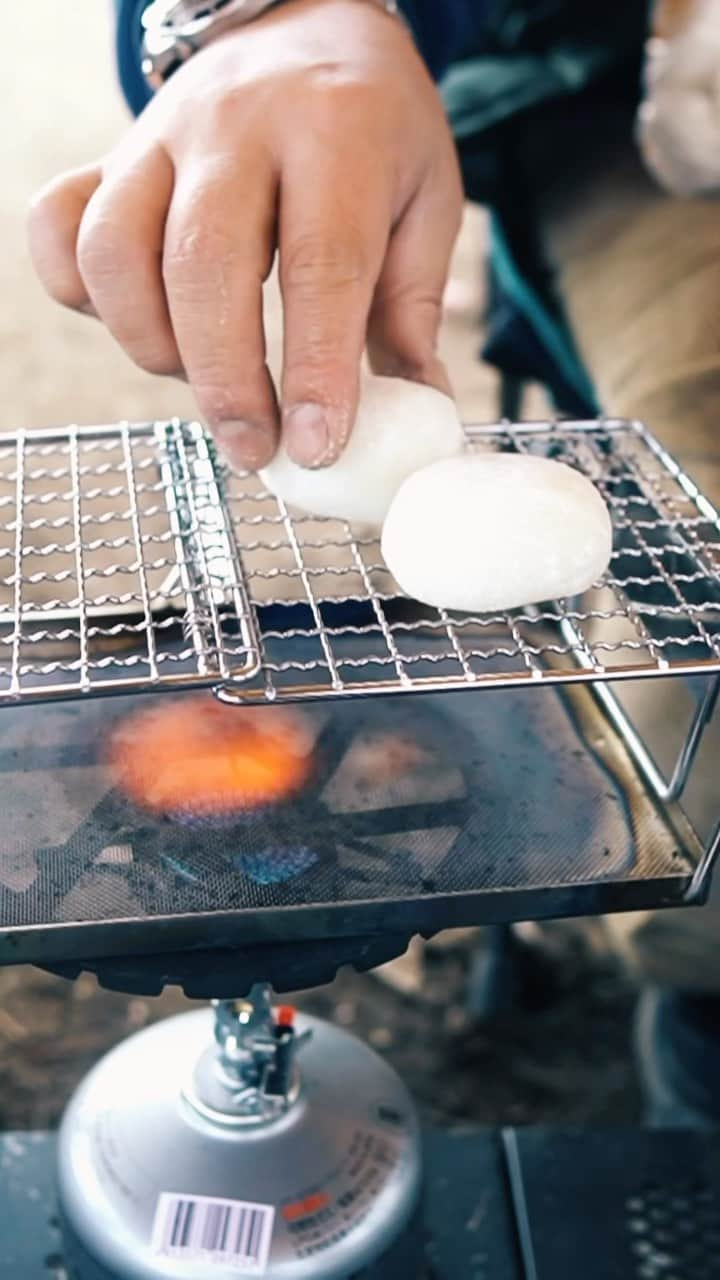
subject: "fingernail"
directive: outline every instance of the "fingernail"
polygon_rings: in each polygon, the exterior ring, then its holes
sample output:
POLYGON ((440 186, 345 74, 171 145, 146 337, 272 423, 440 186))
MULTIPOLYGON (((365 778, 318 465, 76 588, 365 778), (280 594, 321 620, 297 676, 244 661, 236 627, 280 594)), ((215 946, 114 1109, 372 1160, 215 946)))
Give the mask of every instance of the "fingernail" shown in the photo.
POLYGON ((236 420, 228 420, 218 424, 212 432, 216 444, 230 466, 239 470, 254 471, 266 465, 271 460, 273 440, 271 432, 266 428, 257 424, 236 420))
POLYGON ((320 405, 312 403, 304 403, 286 410, 283 415, 284 437, 288 454, 298 465, 309 468, 314 468, 326 465, 334 459, 334 451, 326 412, 320 405))

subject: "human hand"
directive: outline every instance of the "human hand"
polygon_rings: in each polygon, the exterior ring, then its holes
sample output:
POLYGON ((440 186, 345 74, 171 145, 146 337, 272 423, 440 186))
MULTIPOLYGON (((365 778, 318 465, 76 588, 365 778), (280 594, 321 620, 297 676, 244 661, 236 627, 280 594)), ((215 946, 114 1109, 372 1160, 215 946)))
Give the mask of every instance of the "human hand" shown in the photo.
POLYGON ((671 194, 685 196, 716 194, 720 189, 720 27, 718 20, 717 0, 661 0, 654 17, 653 36, 648 45, 645 67, 643 99, 638 114, 637 137, 646 167, 662 188, 671 194))
POLYGON ((60 177, 35 198, 29 220, 30 246, 38 274, 51 295, 64 305, 96 314, 136 363, 152 373, 187 377, 202 413, 225 456, 237 467, 257 469, 271 460, 281 425, 289 453, 302 466, 326 466, 341 452, 356 415, 361 354, 367 341, 374 370, 448 387, 435 347, 448 264, 461 217, 462 191, 455 152, 438 94, 403 25, 371 0, 291 0, 252 23, 223 35, 179 69, 103 161, 60 177), (284 359, 279 405, 266 362, 261 293, 277 252, 284 313, 284 359))

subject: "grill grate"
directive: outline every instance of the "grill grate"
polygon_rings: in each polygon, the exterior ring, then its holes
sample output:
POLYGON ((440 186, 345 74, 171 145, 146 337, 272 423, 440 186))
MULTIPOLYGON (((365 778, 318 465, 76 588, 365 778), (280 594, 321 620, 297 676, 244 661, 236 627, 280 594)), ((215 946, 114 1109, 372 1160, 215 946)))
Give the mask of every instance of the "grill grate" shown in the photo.
POLYGON ((200 429, 167 424, 27 433, 0 438, 0 699, 40 698, 171 685, 175 687, 250 675, 258 666, 250 603, 241 577, 233 535, 211 453, 200 429))
POLYGON ((220 686, 224 697, 248 701, 524 684, 720 671, 720 517, 645 428, 628 422, 542 423, 467 429, 471 448, 527 451, 557 458, 579 468, 597 485, 612 511, 616 545, 609 573, 581 598, 501 615, 472 616, 432 610, 403 599, 382 562, 378 541, 372 534, 334 521, 293 516, 252 477, 223 476, 199 424, 171 422, 0 435, 0 702, 197 685, 220 686))

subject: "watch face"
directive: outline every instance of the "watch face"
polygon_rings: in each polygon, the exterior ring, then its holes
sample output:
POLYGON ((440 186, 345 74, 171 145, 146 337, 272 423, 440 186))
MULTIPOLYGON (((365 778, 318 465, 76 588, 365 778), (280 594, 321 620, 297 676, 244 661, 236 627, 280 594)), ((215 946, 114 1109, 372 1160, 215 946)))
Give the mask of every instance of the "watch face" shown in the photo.
POLYGON ((161 30, 166 38, 171 34, 177 38, 184 33, 184 29, 202 23, 203 30, 211 28, 216 17, 232 15, 248 22, 275 4, 279 0, 155 0, 144 9, 142 23, 147 33, 157 35, 161 30))
MULTIPOLYGON (((154 90, 159 89, 186 60, 212 37, 236 22, 240 25, 251 21, 277 5, 282 0, 155 0, 145 8, 141 19, 144 30, 141 67, 145 79, 154 90)), ((384 0, 389 11, 397 13, 397 7, 392 0, 384 0)))

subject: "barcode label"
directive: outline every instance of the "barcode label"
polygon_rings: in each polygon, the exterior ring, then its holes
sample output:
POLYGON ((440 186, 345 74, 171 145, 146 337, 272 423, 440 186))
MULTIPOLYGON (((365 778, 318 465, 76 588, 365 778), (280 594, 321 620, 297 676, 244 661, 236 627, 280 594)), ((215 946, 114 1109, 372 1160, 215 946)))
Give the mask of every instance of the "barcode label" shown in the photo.
POLYGON ((263 1275, 268 1267, 275 1213, 273 1206, 196 1196, 186 1196, 164 1193, 159 1199, 154 1222, 152 1244, 154 1254, 185 1259, 196 1259, 225 1266, 231 1266, 240 1274, 263 1275))

